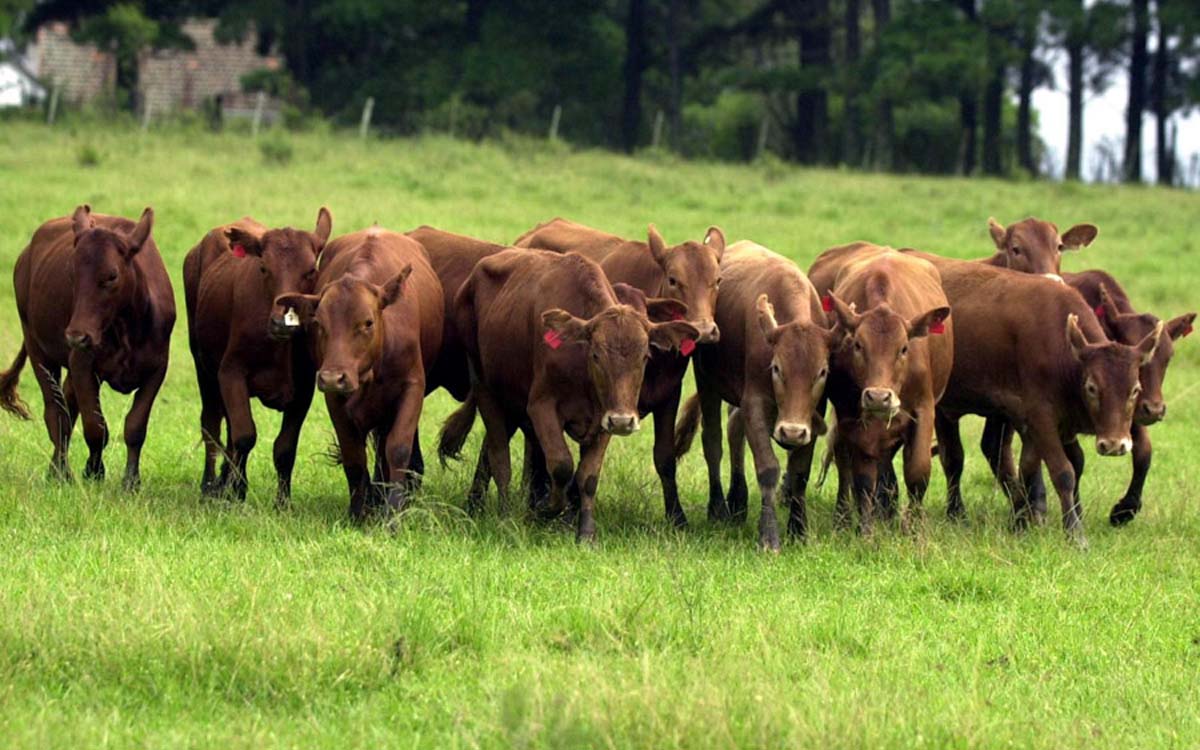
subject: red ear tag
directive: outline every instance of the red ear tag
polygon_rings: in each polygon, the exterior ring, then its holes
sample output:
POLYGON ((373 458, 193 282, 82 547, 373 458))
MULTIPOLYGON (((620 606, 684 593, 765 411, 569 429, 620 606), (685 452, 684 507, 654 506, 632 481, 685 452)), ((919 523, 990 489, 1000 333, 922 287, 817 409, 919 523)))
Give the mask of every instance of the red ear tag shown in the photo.
POLYGON ((1094 311, 1098 319, 1104 319, 1105 315, 1104 305, 1098 305, 1094 311))
POLYGON ((542 338, 548 346, 553 349, 557 349, 562 345, 563 341, 560 334, 556 331, 552 330, 547 330, 542 338))
POLYGON ((243 245, 239 244, 235 244, 232 248, 232 253, 235 257, 240 258, 246 258, 246 251, 243 245))
POLYGON ((822 306, 823 311, 827 312, 831 312, 833 309, 833 304, 831 296, 827 295, 821 298, 822 306))
POLYGON ((939 320, 929 325, 929 333, 934 334, 944 334, 945 328, 944 321, 939 320))
POLYGON ((680 345, 680 351, 683 356, 690 356, 696 347, 696 342, 691 339, 683 339, 680 345))

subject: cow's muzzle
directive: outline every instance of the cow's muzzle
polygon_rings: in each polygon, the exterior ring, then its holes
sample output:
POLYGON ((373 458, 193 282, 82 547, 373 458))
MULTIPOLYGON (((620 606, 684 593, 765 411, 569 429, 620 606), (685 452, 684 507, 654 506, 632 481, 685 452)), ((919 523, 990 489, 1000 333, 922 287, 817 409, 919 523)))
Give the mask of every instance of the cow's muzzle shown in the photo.
POLYGON ((1165 418, 1166 410, 1166 404, 1160 401, 1156 403, 1142 402, 1138 407, 1135 417, 1136 422, 1140 425, 1147 426, 1155 424, 1161 421, 1165 418))
POLYGON ((639 419, 636 413, 607 412, 603 417, 601 421, 601 426, 604 431, 617 436, 627 436, 637 431, 640 426, 639 419))
POLYGON ((710 319, 696 321, 688 321, 700 333, 697 343, 704 344, 710 344, 719 342, 720 338, 720 330, 714 320, 710 319))
POLYGON ((792 422, 778 422, 775 427, 772 437, 780 446, 787 448, 801 447, 810 443, 813 438, 813 430, 809 425, 792 422))
POLYGON ((94 344, 93 338, 90 334, 68 329, 65 333, 66 344, 72 349, 79 351, 87 351, 91 350, 94 344))
POLYGON ((1097 437, 1096 442, 1096 449, 1099 454, 1103 456, 1123 456, 1130 452, 1132 448, 1132 441, 1130 437, 1125 437, 1117 439, 1101 437, 1097 437))
POLYGON ((292 326, 287 323, 282 316, 278 316, 272 315, 268 323, 268 336, 272 339, 278 341, 284 341, 289 339, 299 330, 299 326, 292 326))
POLYGON ((864 389, 861 396, 861 408, 872 415, 894 416, 898 412, 900 404, 897 396, 892 389, 874 387, 864 389))
POLYGON ((357 390, 357 385, 344 370, 321 369, 317 375, 317 386, 324 393, 338 395, 347 395, 357 390))

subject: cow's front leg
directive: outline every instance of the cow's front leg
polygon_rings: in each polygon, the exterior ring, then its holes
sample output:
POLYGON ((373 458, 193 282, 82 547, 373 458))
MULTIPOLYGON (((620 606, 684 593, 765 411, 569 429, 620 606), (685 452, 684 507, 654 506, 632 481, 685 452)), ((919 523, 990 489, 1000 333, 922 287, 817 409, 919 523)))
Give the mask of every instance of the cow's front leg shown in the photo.
POLYGON ((785 491, 784 498, 789 507, 788 531, 790 536, 802 540, 806 537, 807 523, 806 494, 816 443, 815 439, 806 445, 790 450, 787 463, 784 484, 785 491))
POLYGON ((371 490, 370 474, 366 446, 367 435, 363 434, 355 425, 345 409, 342 399, 334 394, 326 394, 326 402, 337 439, 342 466, 347 482, 350 502, 349 515, 354 522, 361 523, 366 519, 368 508, 368 497, 371 490))
POLYGON ((107 425, 101 407, 99 394, 100 383, 92 368, 92 356, 77 352, 72 352, 69 359, 69 374, 70 388, 82 422, 85 441, 88 447, 89 455, 83 475, 85 479, 103 480, 105 476, 103 453, 108 441, 107 425))
POLYGON ((599 476, 607 446, 611 436, 607 433, 601 433, 589 444, 581 445, 579 466, 575 477, 576 485, 579 489, 580 501, 577 528, 577 542, 594 542, 596 534, 595 519, 595 501, 599 476))
POLYGON ((1132 456, 1132 477, 1126 493, 1118 503, 1114 505, 1110 513, 1110 523, 1115 526, 1121 526, 1132 520, 1142 508, 1142 495, 1146 478, 1152 462, 1152 448, 1148 427, 1134 423, 1130 431, 1133 443, 1132 456))
POLYGON ((742 407, 745 421, 746 436, 754 461, 762 505, 759 526, 759 545, 762 550, 776 552, 780 550, 780 542, 776 510, 776 497, 780 476, 779 464, 771 444, 770 432, 773 416, 761 398, 743 399, 742 407))
POLYGON ((218 374, 222 400, 225 405, 228 430, 227 448, 230 452, 230 476, 226 485, 232 488, 235 497, 239 500, 245 500, 247 489, 247 475, 248 457, 256 443, 256 429, 251 410, 247 374, 238 366, 223 363, 218 374))
POLYGON ((663 494, 665 515, 667 521, 677 528, 686 528, 687 518, 679 499, 676 477, 677 460, 674 453, 675 433, 675 421, 677 416, 679 399, 679 391, 677 390, 653 411, 654 431, 654 441, 653 454, 656 471, 660 479, 663 494))
POLYGON ((124 427, 124 438, 127 449, 127 458, 123 486, 126 491, 136 491, 140 486, 140 455, 146 438, 148 421, 153 404, 165 378, 167 367, 165 361, 162 367, 151 376, 137 391, 130 409, 126 416, 124 427))
POLYGON ((548 500, 536 510, 537 515, 546 520, 560 516, 566 506, 568 487, 574 475, 574 466, 570 451, 565 441, 557 412, 557 403, 552 396, 542 396, 530 401, 527 408, 527 413, 534 433, 545 458, 545 467, 550 479, 551 484, 548 500))
POLYGON ((408 498, 407 482, 411 476, 410 464, 413 456, 413 447, 423 402, 424 392, 424 379, 407 382, 401 394, 396 415, 386 437, 385 452, 389 469, 389 486, 386 503, 389 512, 398 514, 404 509, 408 498))

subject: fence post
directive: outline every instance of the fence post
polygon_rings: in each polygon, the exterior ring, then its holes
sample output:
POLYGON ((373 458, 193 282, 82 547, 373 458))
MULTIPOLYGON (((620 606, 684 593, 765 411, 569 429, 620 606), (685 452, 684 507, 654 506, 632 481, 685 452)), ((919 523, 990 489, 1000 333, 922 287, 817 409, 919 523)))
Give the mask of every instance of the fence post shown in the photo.
POLYGON ((769 119, 765 116, 762 121, 759 133, 756 155, 756 159, 761 158, 765 151, 768 139, 769 125, 769 119))
POLYGON ((47 125, 54 125, 59 100, 60 92, 60 88, 56 86, 52 88, 49 104, 47 118, 47 125))
POLYGON ((656 115, 653 128, 652 148, 657 149, 660 144, 661 135, 664 122, 664 113, 662 109, 659 109, 656 115))
POLYGON ((558 139, 558 132, 561 115, 561 105, 556 105, 553 111, 549 134, 549 140, 554 141, 558 139))
POLYGON ((141 126, 142 131, 148 130, 152 117, 152 103, 148 98, 144 107, 143 118, 141 126))
POLYGON ((260 129, 265 103, 265 92, 260 90, 256 96, 255 107, 252 122, 252 136, 257 137, 260 129))
POLYGON ((452 139, 455 137, 458 103, 458 96, 456 95, 451 97, 449 115, 449 135, 452 139))
POLYGON ((374 97, 368 97, 365 103, 360 124, 360 138, 366 139, 368 132, 375 102, 374 97))

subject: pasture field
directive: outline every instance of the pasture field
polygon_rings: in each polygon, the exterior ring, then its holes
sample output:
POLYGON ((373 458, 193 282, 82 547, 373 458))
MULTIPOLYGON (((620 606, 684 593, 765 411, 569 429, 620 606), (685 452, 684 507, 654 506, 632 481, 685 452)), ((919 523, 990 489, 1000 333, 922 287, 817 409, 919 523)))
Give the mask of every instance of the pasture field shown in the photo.
MULTIPOLYGON (((7 747, 329 746, 450 747, 1194 747, 1200 745, 1200 478, 1192 446, 1200 436, 1200 341, 1183 341, 1167 379, 1168 420, 1151 430, 1156 451, 1142 514, 1128 528, 1110 529, 1106 515, 1129 479, 1129 459, 1102 459, 1086 440, 1088 470, 1082 484, 1090 552, 1065 544, 1053 500, 1050 525, 1014 537, 1004 502, 977 453, 967 454, 968 526, 947 523, 940 467, 927 498, 928 522, 914 537, 884 527, 869 541, 831 530, 833 480, 810 498, 811 540, 772 557, 755 551, 756 490, 749 524, 739 529, 708 524, 703 464, 698 447, 681 464, 680 487, 693 526, 684 533, 667 528, 650 456, 651 430, 613 441, 599 487, 597 546, 579 549, 568 529, 462 512, 470 466, 431 467, 424 488, 396 532, 349 525, 344 477, 326 456, 334 435, 319 397, 303 433, 292 508, 276 511, 270 449, 279 415, 256 408, 259 436, 245 505, 200 500, 199 407, 182 309, 182 256, 209 228, 248 213, 267 224, 311 228, 320 204, 332 209, 335 235, 377 222, 400 231, 425 223, 501 242, 556 214, 636 237, 654 220, 670 243, 720 224, 730 239, 752 238, 807 265, 823 247, 862 238, 971 258, 990 252, 988 215, 1007 223, 1031 214, 1060 223, 1095 222, 1101 233, 1093 247, 1065 259, 1067 270, 1104 266, 1124 282, 1136 304, 1167 317, 1200 307, 1200 195, 1155 189, 866 175, 785 167, 684 163, 656 154, 628 158, 520 140, 480 145, 435 138, 365 142, 325 134, 293 135, 294 157, 287 166, 267 165, 249 137, 185 131, 76 130, 0 124, 0 366, 7 367, 21 340, 10 280, 13 262, 38 223, 89 201, 96 211, 134 216, 149 204, 180 305, 170 372, 151 419, 139 495, 120 492, 123 443, 109 444, 107 483, 60 486, 45 479, 51 449, 42 424, 0 415, 0 743, 7 747)), ((428 399, 422 423, 427 448, 453 402, 442 393, 428 399)), ((108 424, 120 425, 128 401, 105 391, 108 424)), ((40 414, 41 400, 28 369, 20 392, 40 414)), ((77 430, 72 465, 80 474, 85 448, 77 430)), ((966 420, 968 446, 977 444, 979 421, 966 420)), ((1061 321, 1047 321, 1046 335, 1062 335, 1061 321)))

